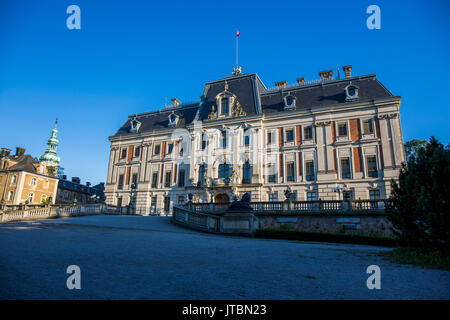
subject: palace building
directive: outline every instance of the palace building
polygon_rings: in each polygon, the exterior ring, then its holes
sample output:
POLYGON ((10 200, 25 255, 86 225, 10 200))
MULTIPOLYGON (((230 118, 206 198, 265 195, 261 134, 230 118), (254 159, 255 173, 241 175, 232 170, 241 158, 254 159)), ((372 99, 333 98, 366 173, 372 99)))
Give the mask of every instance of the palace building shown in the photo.
POLYGON ((182 104, 178 99, 172 99, 172 105, 156 111, 130 115, 115 135, 109 137, 111 148, 105 195, 107 204, 123 206, 132 205, 138 214, 170 213, 172 205, 184 204, 191 193, 195 202, 227 202, 249 191, 252 201, 285 201, 284 191, 289 187, 294 193, 295 200, 386 199, 391 193, 390 181, 398 177, 400 166, 405 159, 399 112, 401 99, 384 87, 374 74, 359 76, 351 76, 352 66, 345 66, 343 79, 335 78, 332 70, 319 72, 320 79, 308 82, 299 77, 296 83, 290 85, 285 81, 276 82, 274 88, 267 88, 256 73, 242 74, 240 68, 235 68, 231 76, 206 83, 200 101, 182 104))

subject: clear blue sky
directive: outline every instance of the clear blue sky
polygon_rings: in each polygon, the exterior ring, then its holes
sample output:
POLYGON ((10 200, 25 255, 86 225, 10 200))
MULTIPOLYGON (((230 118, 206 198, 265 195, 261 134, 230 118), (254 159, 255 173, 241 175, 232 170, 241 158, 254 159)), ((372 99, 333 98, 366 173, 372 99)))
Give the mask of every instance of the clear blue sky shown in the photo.
POLYGON ((176 97, 183 101, 199 100, 205 82, 229 75, 235 62, 235 29, 240 29, 239 60, 244 72, 256 72, 267 86, 272 86, 275 81, 286 80, 290 83, 302 75, 308 80, 316 79, 320 71, 351 64, 355 75, 376 73, 381 82, 396 95, 402 96, 401 117, 405 141, 415 138, 424 139, 434 135, 446 144, 450 141, 449 127, 450 27, 449 23, 450 1, 161 1, 98 1, 94 0, 48 1, 2 0, 0 6, 0 147, 24 146, 34 157, 44 152, 55 118, 59 119, 59 155, 66 174, 96 183, 106 180, 109 151, 108 136, 113 135, 130 114, 158 109, 164 105, 164 98, 176 97), (81 30, 68 30, 66 26, 66 7, 76 3, 81 9, 81 30), (369 30, 366 26, 366 7, 376 3, 381 9, 381 30, 369 30))

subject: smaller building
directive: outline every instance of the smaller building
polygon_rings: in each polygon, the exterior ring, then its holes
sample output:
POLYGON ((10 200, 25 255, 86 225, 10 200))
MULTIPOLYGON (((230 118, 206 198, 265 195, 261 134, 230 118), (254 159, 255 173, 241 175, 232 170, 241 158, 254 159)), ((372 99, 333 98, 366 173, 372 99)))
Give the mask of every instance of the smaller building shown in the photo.
POLYGON ((86 185, 81 184, 81 181, 79 177, 72 177, 71 181, 67 179, 67 175, 63 175, 59 180, 58 188, 56 198, 56 204, 72 204, 76 203, 80 204, 104 202, 105 198, 103 191, 104 191, 104 183, 100 183, 92 187, 90 182, 86 182, 86 185))
POLYGON ((47 166, 44 162, 35 160, 31 155, 25 155, 25 149, 17 147, 15 155, 10 155, 10 149, 2 148, 0 152, 0 188, 1 196, 0 201, 2 206, 4 205, 9 206, 25 204, 34 205, 46 202, 53 203, 57 193, 58 179, 56 176, 56 170, 51 166, 47 166))

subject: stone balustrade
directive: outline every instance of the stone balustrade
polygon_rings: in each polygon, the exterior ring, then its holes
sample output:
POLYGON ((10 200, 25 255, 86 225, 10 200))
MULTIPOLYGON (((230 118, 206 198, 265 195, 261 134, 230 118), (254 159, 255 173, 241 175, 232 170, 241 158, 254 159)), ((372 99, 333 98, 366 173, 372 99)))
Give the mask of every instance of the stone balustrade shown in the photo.
POLYGON ((27 220, 46 219, 50 218, 67 217, 102 214, 127 214, 126 207, 118 207, 100 203, 95 204, 73 205, 55 206, 35 208, 37 207, 30 208, 26 208, 19 210, 11 210, 0 213, 0 222, 18 221, 27 220))
POLYGON ((227 212, 228 204, 218 203, 189 203, 183 206, 174 206, 172 219, 173 223, 185 226, 193 229, 216 233, 251 235, 258 229, 275 228, 286 226, 300 231, 319 232, 346 232, 379 235, 392 235, 391 225, 386 216, 385 210, 386 200, 356 200, 354 201, 302 201, 280 202, 253 202, 249 204, 253 210, 249 212, 227 212))

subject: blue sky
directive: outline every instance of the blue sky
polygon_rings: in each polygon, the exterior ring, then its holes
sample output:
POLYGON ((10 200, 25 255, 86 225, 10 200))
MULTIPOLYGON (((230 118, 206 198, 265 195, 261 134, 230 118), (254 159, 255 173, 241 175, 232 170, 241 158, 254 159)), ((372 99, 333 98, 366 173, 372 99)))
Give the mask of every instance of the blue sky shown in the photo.
POLYGON ((31 155, 38 156, 43 153, 56 117, 59 121, 59 155, 66 174, 96 183, 105 181, 109 155, 108 136, 113 135, 130 114, 154 110, 162 107, 165 99, 176 97, 185 102, 199 100, 205 82, 229 75, 235 63, 235 29, 240 29, 239 60, 244 72, 256 72, 267 86, 273 86, 274 81, 286 80, 290 83, 302 76, 309 80, 317 79, 319 71, 333 69, 338 65, 353 65, 353 75, 376 73, 381 82, 396 95, 402 96, 401 117, 404 139, 425 139, 433 135, 446 144, 450 139, 449 121, 450 29, 448 18, 450 1, 232 1, 98 1, 94 0, 48 1, 5 0, 0 2, 0 147, 24 146, 31 155), (81 30, 70 30, 66 28, 67 8, 72 3, 81 8, 81 30), (366 8, 373 3, 381 8, 381 30, 368 30, 366 8))

